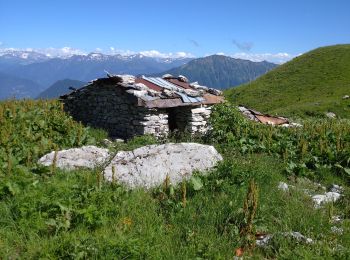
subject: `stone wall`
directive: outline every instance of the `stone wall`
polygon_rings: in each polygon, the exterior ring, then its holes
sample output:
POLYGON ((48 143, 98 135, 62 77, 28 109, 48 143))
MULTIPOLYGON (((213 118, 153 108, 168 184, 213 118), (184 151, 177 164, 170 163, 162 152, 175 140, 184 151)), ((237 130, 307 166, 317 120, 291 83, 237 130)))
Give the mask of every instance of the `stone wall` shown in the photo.
POLYGON ((199 107, 181 107, 173 108, 175 116, 176 124, 179 131, 186 131, 194 134, 198 133, 203 134, 207 132, 209 128, 208 122, 211 112, 211 106, 203 105, 199 107))
POLYGON ((191 109, 191 114, 192 114, 191 118, 189 122, 188 129, 189 129, 191 133, 198 133, 202 134, 206 133, 209 129, 210 127, 208 123, 209 118, 211 113, 211 106, 207 106, 203 105, 202 107, 199 107, 191 109))
POLYGON ((127 139, 137 135, 151 134, 157 137, 167 136, 169 132, 169 122, 171 114, 171 120, 175 120, 176 128, 180 131, 187 131, 192 134, 199 133, 204 134, 208 129, 208 121, 211 111, 211 107, 203 105, 199 107, 179 107, 164 109, 148 109, 137 105, 137 98, 133 95, 126 93, 124 89, 115 85, 95 84, 86 87, 69 95, 63 100, 65 110, 72 115, 75 120, 80 121, 85 125, 89 125, 93 127, 105 129, 111 137, 117 137, 127 139))
POLYGON ((168 119, 168 115, 166 111, 162 109, 145 109, 139 108, 140 111, 143 111, 143 115, 140 121, 136 120, 133 121, 133 125, 141 130, 137 132, 138 135, 147 134, 151 134, 156 136, 157 137, 167 136, 169 132, 168 119))
POLYGON ((137 106, 137 99, 134 95, 127 94, 124 90, 117 86, 109 85, 101 85, 99 86, 91 85, 72 94, 63 100, 65 110, 72 115, 75 120, 80 121, 85 125, 89 125, 93 127, 106 129, 111 137, 130 138, 136 135, 151 134, 158 136, 167 135, 169 131, 168 124, 168 117, 165 110, 149 109, 137 106))

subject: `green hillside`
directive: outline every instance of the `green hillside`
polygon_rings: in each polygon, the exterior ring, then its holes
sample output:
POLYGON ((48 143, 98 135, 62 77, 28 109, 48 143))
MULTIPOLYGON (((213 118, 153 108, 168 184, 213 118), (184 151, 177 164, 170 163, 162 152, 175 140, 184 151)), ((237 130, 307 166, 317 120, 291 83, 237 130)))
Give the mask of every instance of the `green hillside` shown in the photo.
POLYGON ((227 98, 235 103, 244 104, 261 111, 292 116, 307 116, 324 115, 324 113, 330 111, 341 117, 350 117, 350 99, 343 99, 343 96, 350 95, 350 44, 345 44, 318 48, 302 55, 278 67, 252 82, 226 91, 227 98))
POLYGON ((60 96, 68 93, 71 92, 70 87, 77 88, 79 88, 88 83, 77 80, 67 79, 63 79, 65 80, 60 80, 56 82, 48 88, 39 94, 37 98, 41 98, 46 99, 44 98, 50 99, 57 98, 60 96))

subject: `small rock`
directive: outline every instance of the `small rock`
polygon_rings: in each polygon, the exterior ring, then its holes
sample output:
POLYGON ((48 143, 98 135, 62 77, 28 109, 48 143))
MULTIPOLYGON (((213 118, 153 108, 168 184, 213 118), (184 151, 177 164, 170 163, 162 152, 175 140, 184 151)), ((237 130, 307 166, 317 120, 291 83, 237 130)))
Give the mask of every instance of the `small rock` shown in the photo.
MULTIPOLYGON (((56 157, 56 167, 67 170, 71 170, 83 167, 88 168, 93 168, 100 164, 104 163, 108 159, 110 155, 108 149, 101 148, 94 146, 85 146, 78 148, 73 148, 71 149, 58 151, 56 157)), ((55 154, 55 150, 50 153, 45 155, 39 159, 39 163, 45 166, 51 166, 54 160, 55 154)))
POLYGON ((332 119, 336 118, 336 114, 332 112, 327 112, 326 115, 327 117, 332 119))
POLYGON ((124 143, 124 140, 119 138, 118 138, 113 141, 119 143, 124 143))
POLYGON ((335 226, 332 226, 331 229, 332 232, 338 235, 342 235, 343 233, 343 228, 339 228, 335 226))
POLYGON ((331 192, 340 193, 340 195, 343 191, 343 187, 335 184, 332 184, 331 188, 330 189, 331 192))
POLYGON ((268 245, 273 236, 274 235, 268 234, 264 235, 263 235, 256 238, 256 245, 260 247, 264 247, 268 245))
POLYGON ((332 216, 332 219, 331 220, 333 224, 340 223, 342 222, 342 218, 338 215, 332 216))
POLYGON ((285 123, 287 124, 282 124, 279 126, 289 128, 297 127, 301 127, 304 126, 298 123, 285 123))
MULTIPOLYGON (((284 233, 279 233, 286 237, 290 237, 298 241, 299 242, 303 242, 307 244, 312 244, 314 241, 310 238, 307 237, 303 235, 299 232, 282 232, 284 233)), ((256 245, 260 247, 266 247, 271 241, 274 235, 272 234, 265 234, 267 235, 263 235, 256 237, 256 245)))
POLYGON ((342 99, 349 99, 350 97, 349 95, 344 95, 342 99))
POLYGON ((283 233, 283 235, 292 237, 293 238, 299 241, 305 242, 305 243, 309 244, 313 243, 313 240, 310 238, 306 237, 299 232, 287 232, 283 233))
POLYGON ((113 143, 111 140, 107 139, 103 139, 102 142, 104 146, 108 147, 114 144, 113 143))
POLYGON ((312 199, 315 203, 315 206, 318 207, 322 204, 325 203, 330 202, 334 202, 338 200, 341 196, 341 194, 336 192, 328 192, 322 195, 314 195, 312 198, 312 199))
POLYGON ((289 189, 289 188, 288 184, 283 182, 279 182, 278 186, 278 190, 279 189, 283 191, 288 191, 289 189))

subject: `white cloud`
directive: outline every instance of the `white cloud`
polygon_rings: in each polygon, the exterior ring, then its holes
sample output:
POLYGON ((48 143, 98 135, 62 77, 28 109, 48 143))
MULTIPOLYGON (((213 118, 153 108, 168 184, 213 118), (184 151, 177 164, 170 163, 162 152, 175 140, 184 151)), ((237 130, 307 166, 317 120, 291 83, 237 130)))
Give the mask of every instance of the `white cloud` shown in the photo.
POLYGON ((66 47, 58 48, 48 47, 50 48, 33 48, 17 49, 13 49, 12 47, 12 50, 22 51, 26 51, 30 52, 32 51, 44 54, 49 57, 64 57, 62 58, 70 57, 74 55, 83 55, 87 54, 85 51, 78 49, 70 47, 66 47))
POLYGON ((143 51, 139 52, 140 54, 148 57, 159 58, 181 58, 194 57, 191 53, 181 52, 171 53, 173 52, 166 53, 162 53, 156 50, 150 50, 148 51, 143 51))
POLYGON ((267 61, 277 63, 279 64, 284 63, 294 58, 295 57, 300 55, 301 54, 296 55, 282 52, 280 53, 251 53, 241 52, 239 53, 235 53, 232 55, 230 55, 231 57, 236 58, 249 60, 257 62, 262 61, 267 61))

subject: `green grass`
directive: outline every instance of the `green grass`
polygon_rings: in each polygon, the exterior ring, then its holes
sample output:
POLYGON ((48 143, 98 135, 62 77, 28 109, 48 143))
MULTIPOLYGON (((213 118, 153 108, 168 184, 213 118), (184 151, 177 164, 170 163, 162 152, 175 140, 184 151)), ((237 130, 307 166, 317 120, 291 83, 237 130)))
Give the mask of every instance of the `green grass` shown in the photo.
POLYGON ((236 88, 231 88, 225 92, 225 96, 231 101, 237 104, 243 104, 263 112, 296 117, 315 116, 324 116, 325 113, 330 111, 343 118, 350 118, 350 99, 342 100, 343 95, 350 95, 350 45, 346 44, 319 48, 304 54, 276 68, 254 81, 236 88))
MULTIPOLYGON (((309 197, 300 191, 285 193, 277 189, 278 180, 283 180, 283 164, 271 157, 260 155, 230 157, 207 177, 202 177, 203 186, 202 190, 194 191, 188 183, 187 207, 183 209, 180 198, 181 188, 175 189, 175 195, 164 200, 160 199, 158 191, 148 192, 140 190, 128 191, 121 187, 104 183, 100 188, 96 183, 96 173, 89 171, 59 172, 53 176, 20 175, 6 178, 7 182, 18 185, 18 191, 3 195, 0 204, 1 217, 0 228, 0 251, 3 258, 19 257, 28 259, 47 258, 132 258, 167 259, 219 258, 224 259, 233 257, 235 248, 241 246, 238 231, 242 221, 241 212, 248 182, 253 177, 259 186, 259 204, 257 216, 254 225, 257 231, 263 231, 272 233, 298 231, 318 242, 314 245, 297 244, 282 238, 265 250, 256 249, 254 256, 266 256, 286 258, 294 257, 305 258, 317 255, 326 258, 345 255, 349 256, 350 251, 332 250, 333 245, 348 247, 350 240, 349 235, 333 236, 326 209, 315 210, 309 197)), ((350 231, 348 221, 343 226, 345 234, 350 231)), ((343 204, 335 204, 336 211, 341 210, 343 204)))
MULTIPOLYGON (((304 129, 284 129, 262 126, 244 120, 236 110, 227 103, 216 108, 212 117, 213 131, 203 139, 177 136, 171 137, 171 141, 196 141, 213 144, 225 159, 206 176, 196 176, 186 182, 186 208, 182 196, 182 185, 166 189, 159 187, 149 191, 141 190, 127 190, 122 186, 101 181, 99 177, 100 170, 79 170, 68 172, 57 170, 53 173, 47 168, 38 166, 36 162, 38 157, 54 147, 71 147, 90 143, 97 144, 106 136, 103 131, 86 128, 75 122, 62 112, 58 103, 22 101, 0 104, 2 122, 7 128, 0 128, 1 135, 7 138, 0 140, 0 149, 6 157, 0 164, 0 259, 55 259, 59 258, 74 259, 232 259, 237 248, 241 247, 244 239, 239 233, 246 220, 243 213, 243 202, 246 196, 249 183, 253 178, 258 186, 258 209, 253 224, 253 231, 274 234, 274 238, 267 248, 255 248, 245 254, 244 258, 311 259, 346 259, 350 257, 350 198, 349 177, 346 173, 350 163, 349 140, 350 126, 348 121, 341 122, 318 120, 307 124, 304 129), (319 182, 326 186, 335 183, 345 186, 344 197, 333 205, 327 205, 315 210, 311 198, 302 190, 307 189, 314 195, 322 192, 313 182, 319 182), (314 240, 314 244, 306 244, 284 237, 282 232, 298 231, 314 240), (336 226, 345 229, 342 235, 333 234, 330 228, 334 225, 329 221, 330 215, 340 215, 345 220, 336 226), (296 187, 288 192, 277 190, 279 181, 287 182, 296 187), (44 115, 46 119, 42 128, 33 128, 44 115), (15 129, 14 136, 8 138, 3 129, 15 129), (6 160, 9 147, 14 147, 11 154, 16 160, 6 160), (311 144, 306 148, 302 146, 304 138, 311 144), (25 148, 23 152, 16 152, 20 144, 25 148), (42 138, 48 139, 48 145, 42 145, 42 138), (322 142, 325 150, 321 152, 319 148, 322 142), (34 157, 32 152, 36 148, 38 152, 34 157), (24 134, 31 128, 31 135, 24 134), (8 110, 12 116, 5 116, 8 110), (63 132, 66 138, 59 138, 63 132)), ((149 135, 132 139, 128 143, 116 144, 115 150, 126 150, 158 142, 149 135)))

